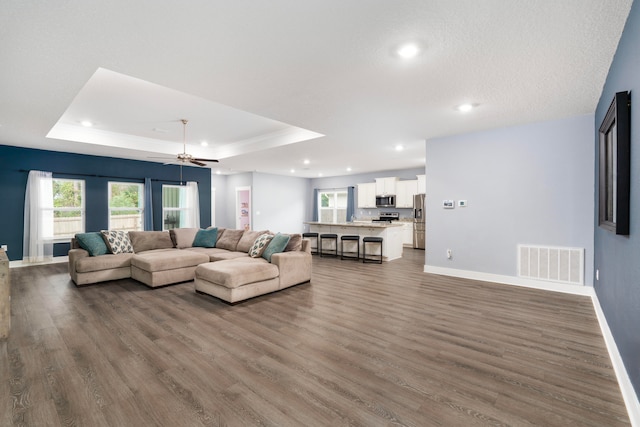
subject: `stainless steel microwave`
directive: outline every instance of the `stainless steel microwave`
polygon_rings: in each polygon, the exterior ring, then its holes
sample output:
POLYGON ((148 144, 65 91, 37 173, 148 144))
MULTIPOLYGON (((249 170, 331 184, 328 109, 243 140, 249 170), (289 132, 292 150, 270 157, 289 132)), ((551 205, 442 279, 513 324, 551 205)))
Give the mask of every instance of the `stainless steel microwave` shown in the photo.
POLYGON ((395 207, 396 201, 396 196, 394 195, 385 195, 383 196, 376 196, 376 207, 380 208, 385 207, 395 207))

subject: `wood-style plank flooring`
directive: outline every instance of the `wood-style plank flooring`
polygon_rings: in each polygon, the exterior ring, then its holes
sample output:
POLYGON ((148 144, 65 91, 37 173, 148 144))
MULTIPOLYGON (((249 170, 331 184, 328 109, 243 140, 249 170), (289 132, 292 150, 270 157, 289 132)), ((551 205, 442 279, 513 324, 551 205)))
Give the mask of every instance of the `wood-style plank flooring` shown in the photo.
POLYGON ((80 288, 73 286, 63 264, 12 269, 12 328, 9 340, 0 343, 0 425, 5 426, 327 426, 528 426, 614 426, 630 424, 590 298, 426 274, 422 272, 424 251, 406 249, 403 259, 379 265, 314 256, 312 282, 231 306, 216 299, 195 293, 192 282, 152 290, 132 280, 121 280, 80 288))

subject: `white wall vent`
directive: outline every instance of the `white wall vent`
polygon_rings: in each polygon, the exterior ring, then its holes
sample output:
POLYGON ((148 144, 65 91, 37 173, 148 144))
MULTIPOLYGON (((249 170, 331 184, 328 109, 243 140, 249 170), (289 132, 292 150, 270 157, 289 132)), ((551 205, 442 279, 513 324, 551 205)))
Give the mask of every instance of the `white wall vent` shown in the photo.
POLYGON ((518 277, 580 285, 584 285, 584 248, 557 247, 553 247, 530 245, 518 245, 518 277))

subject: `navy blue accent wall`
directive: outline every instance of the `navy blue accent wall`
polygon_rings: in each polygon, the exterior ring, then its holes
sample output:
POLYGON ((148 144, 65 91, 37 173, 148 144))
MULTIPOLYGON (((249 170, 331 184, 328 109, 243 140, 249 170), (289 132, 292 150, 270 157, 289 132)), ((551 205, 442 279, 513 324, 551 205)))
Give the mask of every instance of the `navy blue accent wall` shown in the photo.
POLYGON ((631 91, 631 180, 630 235, 621 237, 598 226, 598 160, 595 164, 596 176, 594 251, 594 266, 599 272, 599 280, 594 280, 595 290, 637 396, 640 395, 640 333, 638 327, 640 323, 640 123, 640 56, 638 52, 640 45, 640 2, 634 1, 615 55, 596 110, 595 119, 595 152, 598 159, 598 129, 616 92, 623 91, 631 91))
MULTIPOLYGON (((8 244, 8 255, 10 260, 22 260, 24 209, 24 200, 28 170, 52 171, 54 177, 61 178, 84 179, 86 183, 86 231, 96 231, 108 228, 108 181, 115 181, 143 183, 145 177, 152 178, 154 222, 154 230, 162 230, 162 184, 176 185, 180 178, 179 165, 163 165, 159 163, 40 150, 22 148, 0 145, 0 199, 3 206, 1 210, 0 244, 8 244)), ((211 174, 209 168, 183 167, 183 181, 197 181, 199 186, 201 227, 210 226, 211 210, 211 174)), ((54 256, 63 256, 68 253, 69 243, 54 244, 54 256)))

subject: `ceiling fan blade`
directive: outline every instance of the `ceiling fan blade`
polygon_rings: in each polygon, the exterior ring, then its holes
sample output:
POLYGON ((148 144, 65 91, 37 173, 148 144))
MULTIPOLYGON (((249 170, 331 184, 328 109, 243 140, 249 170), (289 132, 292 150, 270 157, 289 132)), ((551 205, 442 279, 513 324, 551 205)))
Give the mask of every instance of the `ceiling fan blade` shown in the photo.
POLYGON ((193 159, 202 162, 214 162, 218 163, 220 161, 216 159, 209 159, 199 158, 195 158, 193 159))
POLYGON ((190 163, 195 164, 199 166, 206 166, 206 164, 201 162, 197 161, 197 159, 190 159, 189 161, 190 163))

